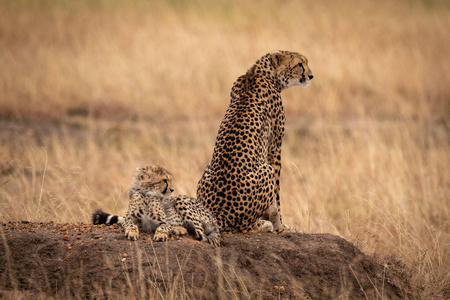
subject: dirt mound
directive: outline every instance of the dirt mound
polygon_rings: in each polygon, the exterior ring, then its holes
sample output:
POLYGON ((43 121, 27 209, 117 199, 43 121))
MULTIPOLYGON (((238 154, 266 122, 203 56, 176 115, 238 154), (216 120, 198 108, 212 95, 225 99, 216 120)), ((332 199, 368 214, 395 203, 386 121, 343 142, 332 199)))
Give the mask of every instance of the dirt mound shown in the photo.
POLYGON ((174 239, 164 243, 152 243, 152 234, 142 233, 139 241, 131 242, 126 240, 120 228, 115 226, 107 227, 82 224, 70 224, 11 222, 0 226, 1 239, 0 248, 0 298, 51 296, 62 298, 82 297, 109 298, 135 297, 140 298, 252 298, 333 299, 340 297, 344 299, 375 298, 385 297, 390 299, 405 298, 405 279, 396 277, 342 238, 328 234, 302 234, 296 233, 274 234, 223 234, 223 246, 218 248, 198 242, 189 237, 174 239))

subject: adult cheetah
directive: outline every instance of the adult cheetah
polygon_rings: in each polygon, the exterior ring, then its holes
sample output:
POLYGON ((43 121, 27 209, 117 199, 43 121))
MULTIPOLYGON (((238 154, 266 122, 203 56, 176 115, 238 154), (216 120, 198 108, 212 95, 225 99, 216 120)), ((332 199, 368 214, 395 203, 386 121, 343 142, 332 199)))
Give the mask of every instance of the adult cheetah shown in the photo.
POLYGON ((239 77, 233 85, 231 92, 231 101, 220 126, 211 160, 198 184, 197 197, 214 215, 223 231, 263 231, 282 230, 283 226, 280 213, 280 190, 281 152, 282 140, 284 135, 285 117, 281 96, 283 90, 296 85, 307 86, 313 77, 312 73, 308 66, 308 59, 299 53, 285 51, 277 51, 263 56, 249 69, 245 75, 239 77))

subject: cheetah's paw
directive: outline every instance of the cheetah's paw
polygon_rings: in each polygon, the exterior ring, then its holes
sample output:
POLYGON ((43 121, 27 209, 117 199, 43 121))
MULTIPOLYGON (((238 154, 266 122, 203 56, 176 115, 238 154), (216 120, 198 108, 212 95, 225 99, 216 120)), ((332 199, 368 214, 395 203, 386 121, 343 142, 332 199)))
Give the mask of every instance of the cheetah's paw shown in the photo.
POLYGON ((273 223, 267 220, 261 220, 260 218, 254 226, 253 230, 249 231, 252 232, 273 232, 273 223))

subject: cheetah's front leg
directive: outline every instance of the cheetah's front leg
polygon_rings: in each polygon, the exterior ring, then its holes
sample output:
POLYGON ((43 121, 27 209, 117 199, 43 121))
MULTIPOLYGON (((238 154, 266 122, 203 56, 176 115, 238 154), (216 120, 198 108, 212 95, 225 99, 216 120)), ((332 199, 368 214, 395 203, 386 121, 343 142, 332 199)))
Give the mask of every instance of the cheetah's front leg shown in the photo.
POLYGON ((266 199, 266 203, 267 207, 262 213, 261 221, 266 221, 270 223, 270 226, 264 222, 257 222, 252 230, 258 232, 266 232, 275 230, 276 231, 282 230, 282 226, 281 217, 279 206, 279 197, 277 193, 277 189, 280 185, 277 185, 276 174, 276 170, 271 165, 267 164, 262 164, 258 170, 258 175, 261 181, 258 187, 260 191, 267 189, 264 199, 266 199))
POLYGON ((283 225, 281 221, 281 215, 280 210, 278 206, 277 196, 276 194, 270 206, 267 210, 265 214, 266 215, 268 215, 268 219, 272 224, 275 231, 283 230, 283 225))
POLYGON ((266 211, 265 214, 272 223, 275 231, 283 230, 284 227, 282 222, 281 213, 280 206, 281 208, 280 195, 280 177, 281 169, 280 152, 281 142, 278 147, 274 146, 271 153, 269 155, 269 163, 272 167, 274 171, 273 175, 274 189, 274 193, 272 202, 270 206, 266 211))

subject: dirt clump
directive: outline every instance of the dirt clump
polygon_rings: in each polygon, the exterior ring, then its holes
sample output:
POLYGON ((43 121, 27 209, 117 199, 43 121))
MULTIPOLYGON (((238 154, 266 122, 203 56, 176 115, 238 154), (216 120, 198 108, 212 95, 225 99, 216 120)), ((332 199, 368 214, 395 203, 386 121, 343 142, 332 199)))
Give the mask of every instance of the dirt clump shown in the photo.
POLYGON ((142 232, 139 240, 134 242, 126 240, 120 227, 114 226, 106 227, 102 225, 16 222, 0 224, 0 298, 28 297, 87 298, 119 298, 123 297, 148 298, 196 298, 314 299, 360 299, 387 298, 392 299, 408 297, 407 278, 397 278, 372 258, 365 255, 353 245, 340 237, 328 234, 275 233, 257 234, 222 234, 224 244, 218 248, 194 240, 190 237, 172 238, 167 242, 160 243, 152 242, 152 234, 142 232))

